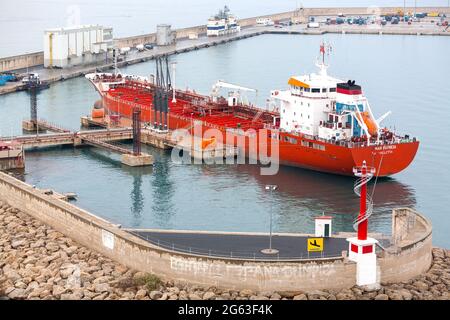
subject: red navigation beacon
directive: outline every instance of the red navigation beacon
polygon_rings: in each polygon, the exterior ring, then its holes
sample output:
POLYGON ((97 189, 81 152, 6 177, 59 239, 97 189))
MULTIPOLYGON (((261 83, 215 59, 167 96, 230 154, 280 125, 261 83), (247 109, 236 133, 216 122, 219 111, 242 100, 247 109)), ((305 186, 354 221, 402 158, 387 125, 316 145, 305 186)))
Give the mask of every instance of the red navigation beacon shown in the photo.
POLYGON ((366 240, 368 231, 368 219, 372 212, 371 201, 370 198, 369 211, 367 204, 367 184, 372 178, 376 172, 375 168, 367 166, 365 160, 362 165, 353 168, 354 175, 359 178, 355 185, 355 193, 360 195, 360 211, 356 221, 357 226, 358 240, 366 240))

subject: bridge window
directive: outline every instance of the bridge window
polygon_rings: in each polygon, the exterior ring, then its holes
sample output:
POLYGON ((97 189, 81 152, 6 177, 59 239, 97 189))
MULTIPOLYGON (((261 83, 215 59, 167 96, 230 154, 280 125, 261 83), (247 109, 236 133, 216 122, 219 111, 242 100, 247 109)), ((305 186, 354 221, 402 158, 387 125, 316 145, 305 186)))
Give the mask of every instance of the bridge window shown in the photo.
POLYGON ((326 93, 327 92, 327 88, 322 88, 322 93, 326 93))
POLYGON ((330 87, 329 92, 336 92, 336 88, 331 88, 330 87))
POLYGON ((312 91, 312 93, 320 93, 320 88, 313 88, 312 91))
POLYGON ((310 88, 305 88, 305 92, 310 92, 310 88))
POLYGON ((325 146, 320 144, 313 144, 313 148, 319 150, 323 151, 325 150, 325 146))

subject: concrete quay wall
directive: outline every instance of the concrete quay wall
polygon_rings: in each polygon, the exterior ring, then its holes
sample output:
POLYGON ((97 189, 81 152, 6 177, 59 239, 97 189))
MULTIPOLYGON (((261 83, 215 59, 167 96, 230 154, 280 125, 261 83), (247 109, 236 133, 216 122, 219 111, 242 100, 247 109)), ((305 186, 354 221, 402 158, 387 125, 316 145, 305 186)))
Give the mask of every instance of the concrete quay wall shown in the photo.
MULTIPOLYGON (((357 7, 353 8, 305 8, 286 12, 254 17, 240 19, 239 22, 242 27, 255 26, 257 18, 268 18, 274 21, 279 20, 285 20, 293 18, 296 22, 300 22, 304 23, 308 21, 308 17, 313 16, 334 16, 341 13, 345 15, 363 15, 395 13, 399 9, 403 10, 402 7, 357 7)), ((44 61, 43 51, 15 56, 0 58, 0 72, 22 69, 29 67, 43 65, 44 61)), ((152 43, 156 43, 156 33, 150 33, 141 35, 119 38, 115 39, 115 45, 119 47, 134 47, 139 44, 152 43)), ((202 35, 206 34, 206 25, 200 25, 191 27, 176 29, 176 39, 184 39, 188 38, 190 34, 202 35)), ((415 11, 420 12, 440 12, 450 14, 450 8, 446 7, 420 7, 415 11)), ((414 7, 407 7, 405 12, 414 12, 414 7)))
POLYGON ((44 63, 44 56, 43 52, 34 52, 36 53, 24 54, 15 56, 7 57, 0 58, 0 72, 3 72, 12 70, 23 69, 34 66, 41 65, 44 63))
POLYGON ((392 226, 392 247, 388 248, 386 254, 385 258, 379 260, 382 276, 381 280, 387 282, 393 282, 407 280, 419 274, 425 273, 430 267, 432 262, 432 229, 431 222, 424 216, 412 209, 408 208, 394 208, 392 226), (401 273, 398 272, 401 267, 401 273))
MULTIPOLYGON (((350 15, 360 15, 385 14, 394 13, 399 9, 403 10, 403 7, 356 7, 354 8, 305 8, 286 12, 239 19, 239 23, 241 27, 255 26, 258 18, 267 18, 273 21, 282 20, 287 20, 293 18, 297 22, 307 23, 309 16, 334 16, 339 14, 350 15)), ((133 47, 139 44, 156 42, 156 33, 152 33, 141 35, 116 39, 115 42, 118 47, 133 47)), ((188 38, 190 34, 205 35, 206 33, 206 25, 200 25, 191 27, 176 29, 176 39, 183 39, 188 38)), ((421 7, 416 10, 418 12, 435 12, 450 13, 450 8, 446 7, 421 7)), ((406 7, 406 12, 414 12, 414 7, 406 7)))
MULTIPOLYGON (((113 224, 73 205, 48 195, 4 173, 0 173, 0 199, 43 222, 85 246, 97 251, 133 269, 156 274, 166 279, 171 279, 208 286, 214 286, 231 289, 250 289, 259 291, 274 290, 293 291, 352 287, 355 283, 356 265, 343 258, 291 261, 247 261, 236 259, 212 258, 175 252, 157 247, 132 235, 113 224)), ((379 260, 382 281, 401 281, 420 274, 430 266, 431 244, 431 233, 411 243, 406 248, 398 247, 394 253, 385 252, 379 260)))

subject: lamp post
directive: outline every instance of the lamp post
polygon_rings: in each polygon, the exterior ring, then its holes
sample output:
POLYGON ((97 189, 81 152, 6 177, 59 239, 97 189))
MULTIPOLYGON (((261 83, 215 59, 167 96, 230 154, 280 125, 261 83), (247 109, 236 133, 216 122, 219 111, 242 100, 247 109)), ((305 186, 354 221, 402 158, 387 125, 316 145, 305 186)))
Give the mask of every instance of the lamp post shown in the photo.
POLYGON ((279 251, 277 249, 273 249, 272 246, 272 228, 273 200, 273 191, 274 191, 279 187, 276 185, 266 185, 265 188, 265 190, 270 191, 270 199, 271 197, 270 204, 270 224, 269 243, 269 248, 261 250, 262 253, 265 254, 277 254, 279 251))

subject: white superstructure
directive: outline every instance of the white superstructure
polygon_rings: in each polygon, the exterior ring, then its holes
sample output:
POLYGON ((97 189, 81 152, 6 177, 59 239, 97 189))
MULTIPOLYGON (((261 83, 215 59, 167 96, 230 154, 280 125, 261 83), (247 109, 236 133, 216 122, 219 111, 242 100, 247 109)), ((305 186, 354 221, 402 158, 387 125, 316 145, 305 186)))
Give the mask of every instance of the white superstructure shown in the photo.
POLYGON ((307 75, 291 77, 288 82, 289 86, 289 90, 279 91, 276 90, 271 92, 271 96, 275 99, 280 101, 280 105, 279 109, 280 115, 280 129, 287 131, 297 131, 304 134, 315 135, 319 134, 319 127, 320 123, 327 120, 327 113, 333 110, 333 102, 336 98, 336 89, 337 83, 342 82, 341 80, 328 76, 326 72, 326 68, 323 64, 319 73, 314 73, 307 75))
POLYGON ((304 134, 327 140, 352 140, 378 138, 381 130, 379 124, 382 118, 378 121, 374 118, 367 98, 362 94, 361 87, 350 81, 346 82, 340 79, 332 77, 327 74, 327 66, 324 61, 325 49, 323 44, 321 47, 322 61, 317 63, 320 72, 299 76, 293 76, 288 80, 289 90, 271 90, 271 97, 277 107, 280 114, 279 127, 282 131, 304 134))
POLYGON ((44 32, 44 67, 55 67, 62 68, 75 65, 86 64, 99 61, 106 59, 106 55, 113 47, 113 39, 112 28, 98 25, 85 25, 75 27, 65 28, 49 29, 44 32))
POLYGON ((230 14, 229 8, 226 5, 223 10, 220 10, 218 14, 212 17, 208 20, 207 29, 207 36, 219 36, 236 33, 240 31, 240 26, 238 25, 236 17, 230 14))

